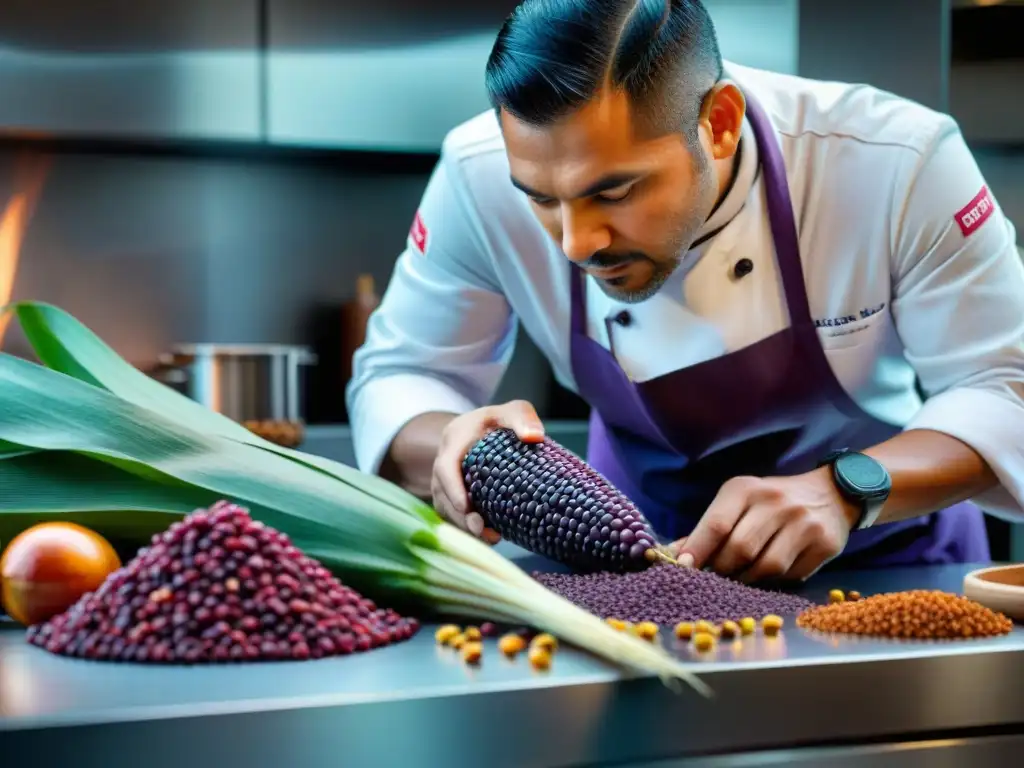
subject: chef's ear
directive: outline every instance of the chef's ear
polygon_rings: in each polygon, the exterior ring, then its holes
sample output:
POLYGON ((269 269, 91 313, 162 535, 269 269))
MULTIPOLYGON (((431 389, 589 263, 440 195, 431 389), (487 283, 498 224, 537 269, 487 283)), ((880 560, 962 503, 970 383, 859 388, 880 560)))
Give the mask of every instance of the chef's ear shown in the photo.
POLYGON ((727 159, 735 153, 740 137, 745 110, 745 98, 736 84, 724 79, 716 84, 706 96, 702 105, 700 120, 701 127, 706 131, 714 159, 719 160, 727 159))

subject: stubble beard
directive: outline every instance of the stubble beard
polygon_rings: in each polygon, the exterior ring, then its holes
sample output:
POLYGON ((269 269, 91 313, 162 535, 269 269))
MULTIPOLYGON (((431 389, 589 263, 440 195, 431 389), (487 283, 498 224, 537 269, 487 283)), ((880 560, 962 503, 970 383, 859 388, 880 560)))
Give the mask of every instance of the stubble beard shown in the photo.
POLYGON ((643 286, 632 290, 626 290, 602 281, 598 281, 601 290, 611 298, 622 303, 635 304, 645 301, 658 293, 679 266, 697 238, 709 212, 713 209, 717 196, 717 183, 711 165, 698 144, 691 154, 694 164, 694 176, 699 182, 693 205, 687 219, 678 226, 673 236, 668 251, 673 254, 670 258, 653 262, 654 270, 650 278, 643 286))

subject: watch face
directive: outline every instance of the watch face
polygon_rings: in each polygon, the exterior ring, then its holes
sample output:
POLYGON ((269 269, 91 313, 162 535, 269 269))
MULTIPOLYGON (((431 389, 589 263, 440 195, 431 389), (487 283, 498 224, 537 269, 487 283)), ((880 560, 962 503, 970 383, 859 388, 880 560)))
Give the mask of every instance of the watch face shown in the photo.
POLYGON ((843 456, 838 462, 841 466, 841 471, 846 480, 853 486, 866 492, 887 490, 891 481, 887 472, 881 464, 869 457, 862 454, 853 453, 843 456))

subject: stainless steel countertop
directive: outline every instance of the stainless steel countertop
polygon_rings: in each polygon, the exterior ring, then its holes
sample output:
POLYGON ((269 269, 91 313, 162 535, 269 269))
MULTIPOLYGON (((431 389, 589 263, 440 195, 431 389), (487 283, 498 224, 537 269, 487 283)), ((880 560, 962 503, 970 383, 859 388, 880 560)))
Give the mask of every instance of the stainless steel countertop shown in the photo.
MULTIPOLYGON (((0 751, 23 746, 49 765, 65 765, 85 752, 106 768, 144 763, 150 768, 181 764, 186 751, 190 768, 209 765, 282 766, 360 765, 545 766, 647 761, 680 756, 781 748, 977 728, 1024 728, 1024 626, 1002 639, 926 642, 823 638, 799 630, 789 615, 782 636, 722 643, 714 654, 694 658, 716 697, 706 701, 690 690, 674 695, 653 678, 631 678, 587 655, 562 648, 548 673, 533 673, 525 659, 506 661, 489 640, 482 666, 468 669, 452 652, 436 648, 430 625, 409 642, 348 657, 315 662, 206 667, 163 667, 89 662, 60 658, 25 644, 20 630, 0 629, 0 751)), ((802 591, 820 601, 831 587, 873 592, 915 588, 961 589, 964 566, 821 575, 802 591)), ((526 568, 540 567, 540 561, 506 548, 526 568)))

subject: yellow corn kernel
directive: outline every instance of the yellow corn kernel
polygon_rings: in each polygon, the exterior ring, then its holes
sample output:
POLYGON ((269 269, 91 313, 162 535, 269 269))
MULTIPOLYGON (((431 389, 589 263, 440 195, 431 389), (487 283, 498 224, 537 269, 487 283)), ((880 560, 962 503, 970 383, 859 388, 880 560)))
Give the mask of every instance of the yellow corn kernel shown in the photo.
POLYGON ((740 633, 740 629, 737 623, 730 620, 726 620, 722 624, 719 630, 720 636, 724 639, 730 639, 735 637, 740 633))
POLYGON ((634 629, 634 633, 643 639, 652 640, 657 637, 659 630, 659 626, 652 622, 645 621, 637 624, 634 629))
POLYGON ((532 646, 529 651, 528 657, 532 667, 536 670, 546 670, 550 668, 552 658, 551 654, 546 648, 538 646, 532 646))
POLYGON ((696 650, 700 652, 706 652, 714 648, 716 640, 713 634, 706 632, 697 632, 693 638, 693 643, 696 650))
POLYGON ((762 618, 762 629, 765 635, 770 636, 776 636, 781 629, 784 623, 782 618, 776 615, 767 615, 762 618))
POLYGON ((470 664, 478 664, 481 658, 483 649, 482 643, 478 641, 466 641, 462 648, 462 657, 465 663, 470 664))
POLYGON ((499 641, 499 649, 506 657, 513 658, 526 647, 526 643, 522 636, 518 634, 511 633, 503 636, 499 641))
POLYGON ((542 633, 534 637, 530 644, 532 648, 542 648, 550 653, 554 653, 558 647, 558 643, 555 637, 547 633, 542 633))
POLYGON ((716 626, 710 622, 705 620, 700 620, 695 623, 694 628, 694 633, 699 633, 710 634, 717 637, 718 631, 716 626))
POLYGON ((679 622, 674 628, 674 633, 677 638, 687 640, 691 638, 694 632, 694 623, 685 621, 683 622, 679 622))
POLYGON ((449 624, 442 626, 435 631, 435 639, 438 644, 447 645, 459 634, 459 626, 449 624))

